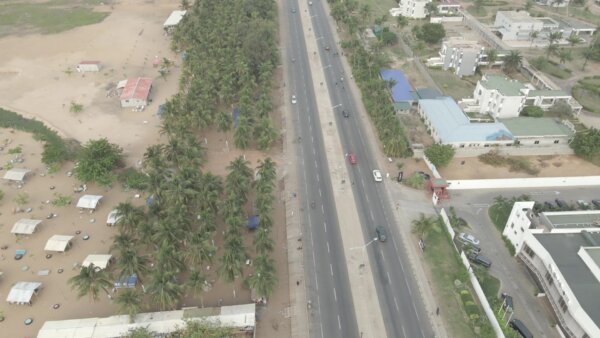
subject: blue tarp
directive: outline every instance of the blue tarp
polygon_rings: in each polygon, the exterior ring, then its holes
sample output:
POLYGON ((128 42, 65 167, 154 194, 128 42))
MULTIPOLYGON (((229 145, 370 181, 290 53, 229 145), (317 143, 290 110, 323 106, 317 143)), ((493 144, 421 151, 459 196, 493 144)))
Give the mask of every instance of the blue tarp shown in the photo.
POLYGON ((253 230, 259 227, 259 217, 258 215, 248 216, 247 226, 248 228, 253 230))
POLYGON ((236 108, 233 108, 232 114, 234 126, 234 129, 237 128, 238 121, 240 113, 240 111, 238 107, 234 107, 236 108))
POLYGON ((382 79, 386 81, 393 81, 394 85, 390 89, 391 94, 394 102, 410 102, 414 101, 413 89, 412 87, 406 78, 405 74, 402 71, 393 69, 382 69, 380 72, 382 79))
POLYGON ((114 287, 117 288, 132 288, 136 286, 137 282, 138 279, 136 274, 135 274, 128 276, 124 276, 118 280, 114 282, 114 287))
POLYGON ((146 203, 147 206, 151 206, 155 201, 155 199, 154 195, 152 195, 147 198, 146 203))

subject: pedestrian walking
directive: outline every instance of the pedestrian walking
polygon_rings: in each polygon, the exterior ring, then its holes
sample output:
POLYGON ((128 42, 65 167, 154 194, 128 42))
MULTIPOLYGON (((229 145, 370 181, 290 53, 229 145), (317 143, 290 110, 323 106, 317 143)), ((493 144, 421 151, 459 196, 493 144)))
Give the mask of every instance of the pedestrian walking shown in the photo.
POLYGON ((439 316, 439 307, 437 307, 436 311, 436 315, 439 316))

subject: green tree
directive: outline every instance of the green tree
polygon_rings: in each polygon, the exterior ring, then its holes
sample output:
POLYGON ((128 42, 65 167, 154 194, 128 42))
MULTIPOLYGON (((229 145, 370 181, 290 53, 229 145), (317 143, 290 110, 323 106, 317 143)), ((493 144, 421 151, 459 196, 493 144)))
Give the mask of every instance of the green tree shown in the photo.
POLYGON ((426 11, 429 17, 438 15, 438 10, 437 6, 439 4, 435 2, 430 2, 425 5, 425 7, 426 11))
POLYGON ((226 132, 230 130, 231 129, 232 121, 230 114, 224 112, 220 112, 217 116, 217 122, 218 130, 222 132, 226 132))
POLYGON ((532 31, 530 34, 530 50, 532 47, 533 43, 539 36, 539 31, 532 31))
POLYGON ((140 312, 141 308, 142 299, 142 295, 137 290, 133 289, 126 289, 120 292, 119 292, 114 302, 119 306, 119 312, 128 315, 131 323, 133 323, 136 315, 140 312))
POLYGON ((445 29, 442 24, 436 23, 425 23, 419 27, 415 26, 417 28, 414 32, 417 39, 424 41, 430 44, 434 44, 440 42, 446 35, 445 29))
POLYGON ((533 7, 534 3, 535 2, 531 0, 527 0, 525 4, 525 10, 528 11, 533 7))
POLYGON ((150 270, 150 263, 147 257, 139 254, 131 247, 131 243, 129 243, 127 247, 123 248, 117 261, 117 268, 119 271, 119 277, 127 277, 135 274, 138 278, 141 283, 143 282, 143 278, 147 275, 150 270))
POLYGON ((123 165, 123 149, 117 145, 109 143, 105 137, 101 139, 89 141, 81 150, 77 158, 77 163, 74 171, 77 178, 84 182, 94 182, 105 186, 110 184, 116 176, 111 172, 123 165))
POLYGON ((412 229, 413 233, 417 234, 420 238, 424 238, 436 225, 437 220, 433 216, 427 217, 421 212, 419 219, 412 220, 412 229))
POLYGON ((153 303, 158 305, 159 309, 163 310, 174 309, 178 303, 183 293, 183 286, 177 281, 174 273, 173 272, 157 269, 152 277, 151 283, 148 288, 147 291, 153 303))
POLYGON ((146 221, 146 217, 143 208, 134 206, 129 202, 120 202, 116 208, 116 224, 123 233, 126 233, 131 235, 135 235, 140 224, 146 221))
POLYGON ((202 307, 204 307, 202 294, 203 296, 204 289, 208 284, 206 277, 200 271, 196 270, 192 270, 189 275, 185 287, 195 296, 200 296, 201 302, 202 307))
POLYGON ((578 44, 582 42, 582 39, 576 35, 572 34, 567 39, 567 40, 571 46, 571 47, 575 47, 578 44))
POLYGON ((109 279, 107 272, 98 268, 91 263, 88 267, 82 267, 78 275, 72 277, 67 281, 72 287, 76 289, 78 298, 88 295, 93 302, 98 299, 99 292, 102 290, 108 294, 108 289, 112 287, 112 284, 109 279))
POLYGON ((154 338, 155 336, 148 328, 144 327, 137 327, 137 328, 129 330, 126 335, 121 338, 154 338))
POLYGON ((248 280, 248 284, 251 288, 255 289, 258 296, 268 299, 272 293, 276 285, 278 280, 275 273, 275 265, 274 260, 270 258, 265 254, 260 254, 256 259, 254 263, 256 267, 256 271, 248 280))
POLYGON ((572 60, 572 56, 571 51, 563 48, 558 52, 558 56, 561 64, 563 64, 567 61, 571 61, 572 60))
POLYGON ((398 27, 402 28, 406 27, 409 23, 408 19, 405 17, 401 15, 398 15, 396 18, 396 22, 398 26, 398 27))
POLYGON ((448 165, 452 159, 455 153, 454 148, 450 145, 433 144, 433 145, 426 148, 424 153, 431 162, 434 165, 439 168, 444 167, 448 165))
POLYGON ((511 73, 517 71, 521 65, 522 61, 522 57, 520 53, 517 51, 511 51, 509 54, 504 57, 504 68, 506 72, 511 73))
POLYGON ((570 144, 571 148, 575 151, 575 154, 585 159, 593 161, 598 161, 600 158, 600 130, 593 128, 591 128, 585 131, 576 133, 576 134, 573 140, 570 144))
POLYGON ((498 54, 497 50, 493 49, 489 49, 486 54, 487 56, 488 68, 492 68, 495 63, 498 59, 498 54))
POLYGON ((544 113, 544 111, 541 107, 535 106, 526 106, 522 109, 521 114, 521 115, 531 117, 543 117, 544 113))
POLYGON ((259 150, 266 151, 270 150, 272 144, 277 138, 278 134, 276 129, 273 124, 271 119, 267 116, 260 119, 259 123, 255 130, 256 131, 256 135, 258 142, 257 141, 259 150))

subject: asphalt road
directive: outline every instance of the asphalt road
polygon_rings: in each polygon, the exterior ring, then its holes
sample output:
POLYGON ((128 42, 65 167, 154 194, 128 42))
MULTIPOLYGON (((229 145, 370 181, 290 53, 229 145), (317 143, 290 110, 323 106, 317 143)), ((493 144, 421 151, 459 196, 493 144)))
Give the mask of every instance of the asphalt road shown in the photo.
MULTIPOLYGON (((347 163, 364 235, 368 240, 365 246, 372 269, 388 337, 428 338, 433 335, 427 316, 405 253, 406 249, 400 246, 400 236, 395 226, 391 226, 392 214, 391 205, 385 194, 383 183, 375 183, 372 172, 376 167, 372 164, 377 163, 375 155, 370 151, 362 124, 357 114, 358 110, 351 92, 346 85, 350 78, 350 74, 345 74, 341 61, 342 51, 333 36, 323 4, 318 0, 309 7, 315 35, 320 50, 316 51, 320 56, 325 72, 327 85, 335 114, 342 145, 347 153, 353 152, 357 158, 357 165, 347 163), (388 241, 383 243, 374 240, 376 227, 382 227, 386 229, 388 241), (343 109, 351 115, 346 119, 342 114, 343 109)), ((338 154, 339 157, 347 154, 338 154)))
POLYGON ((297 1, 285 1, 283 6, 286 15, 282 20, 288 20, 288 33, 286 58, 283 62, 291 72, 290 77, 289 89, 297 99, 297 103, 292 104, 294 119, 294 123, 297 127, 297 133, 301 139, 297 140, 298 151, 300 158, 298 162, 299 184, 299 195, 303 209, 303 247, 305 267, 307 294, 310 318, 310 337, 360 337, 358 329, 345 260, 331 183, 328 169, 311 75, 301 20, 298 13, 292 13, 292 7, 298 11, 297 1))

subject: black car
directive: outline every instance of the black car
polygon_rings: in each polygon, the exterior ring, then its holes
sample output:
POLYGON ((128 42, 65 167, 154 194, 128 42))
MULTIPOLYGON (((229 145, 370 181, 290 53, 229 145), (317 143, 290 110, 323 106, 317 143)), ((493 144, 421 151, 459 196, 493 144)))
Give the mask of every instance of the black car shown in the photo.
POLYGON ((348 111, 344 110, 342 112, 343 117, 348 118, 349 118, 350 115, 348 111))
POLYGON ((591 201, 593 205, 597 208, 600 208, 600 200, 593 200, 591 201))
POLYGON ((518 319, 513 319, 509 322, 509 326, 519 333, 521 337, 526 338, 531 338, 535 337, 533 335, 523 323, 518 319))
POLYGON ((376 230, 377 240, 381 242, 385 242, 387 238, 386 236, 386 232, 384 228, 382 227, 377 227, 376 230))
POLYGON ((568 204, 563 200, 559 199, 555 199, 555 201, 558 207, 563 209, 568 207, 568 204))
POLYGON ((486 268, 490 268, 492 264, 492 262, 487 258, 474 252, 470 252, 468 256, 469 260, 470 260, 474 263, 482 266, 486 268))

